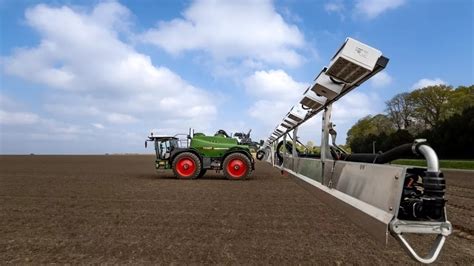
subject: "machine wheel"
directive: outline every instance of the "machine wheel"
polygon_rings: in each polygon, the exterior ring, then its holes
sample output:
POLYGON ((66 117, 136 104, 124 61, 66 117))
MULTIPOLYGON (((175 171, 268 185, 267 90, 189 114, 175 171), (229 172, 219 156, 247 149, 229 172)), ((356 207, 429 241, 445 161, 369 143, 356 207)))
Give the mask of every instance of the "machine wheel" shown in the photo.
POLYGON ((198 177, 201 171, 202 166, 200 161, 198 157, 194 153, 188 152, 184 152, 177 155, 172 164, 172 168, 175 175, 178 179, 194 179, 198 177))
POLYGON ((258 152, 257 150, 256 157, 258 160, 262 160, 264 157, 266 153, 264 152, 266 151, 260 150, 258 152))
POLYGON ((239 180, 246 179, 249 175, 251 171, 251 163, 248 157, 241 153, 234 153, 227 156, 224 161, 223 165, 224 175, 228 179, 235 180, 239 180))

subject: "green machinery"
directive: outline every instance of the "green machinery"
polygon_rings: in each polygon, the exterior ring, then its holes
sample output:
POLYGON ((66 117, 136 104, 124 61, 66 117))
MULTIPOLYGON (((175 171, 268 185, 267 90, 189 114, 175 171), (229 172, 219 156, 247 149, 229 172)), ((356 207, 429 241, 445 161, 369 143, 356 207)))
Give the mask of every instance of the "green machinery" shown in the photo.
POLYGON ((172 169, 175 175, 179 179, 193 179, 201 177, 210 169, 218 171, 223 170, 224 175, 227 179, 236 180, 246 179, 254 169, 254 160, 247 145, 240 145, 237 139, 228 137, 227 134, 221 134, 220 131, 214 136, 207 136, 202 133, 179 134, 175 136, 151 134, 145 142, 145 148, 148 142, 153 142, 156 154, 156 169, 172 169), (180 137, 185 136, 185 139, 180 139, 180 137))

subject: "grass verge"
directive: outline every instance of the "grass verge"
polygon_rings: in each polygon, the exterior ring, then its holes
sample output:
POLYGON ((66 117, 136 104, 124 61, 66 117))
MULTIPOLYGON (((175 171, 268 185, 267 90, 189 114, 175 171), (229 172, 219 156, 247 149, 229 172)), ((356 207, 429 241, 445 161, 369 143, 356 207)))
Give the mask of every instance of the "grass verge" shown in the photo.
MULTIPOLYGON (((461 169, 474 170, 474 160, 440 160, 440 167, 442 168, 457 169, 461 169)), ((419 166, 427 167, 426 166, 426 162, 425 160, 415 159, 400 159, 392 162, 392 164, 419 166)))

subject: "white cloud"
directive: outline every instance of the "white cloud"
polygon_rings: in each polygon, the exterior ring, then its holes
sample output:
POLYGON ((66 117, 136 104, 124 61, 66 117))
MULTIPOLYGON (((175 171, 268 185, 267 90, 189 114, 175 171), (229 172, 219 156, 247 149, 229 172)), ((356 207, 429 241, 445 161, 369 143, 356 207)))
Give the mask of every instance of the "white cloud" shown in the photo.
POLYGON ((383 71, 378 73, 370 79, 370 83, 372 87, 377 88, 382 88, 387 86, 391 84, 393 80, 393 78, 385 71, 383 71))
POLYGON ((256 96, 257 99, 248 110, 250 116, 257 119, 267 126, 275 126, 299 99, 304 91, 309 85, 309 84, 296 81, 284 71, 280 69, 279 70, 257 71, 253 74, 244 80, 244 85, 247 92, 250 95, 256 96))
POLYGON ((345 20, 345 16, 344 14, 346 10, 346 8, 342 0, 338 0, 330 2, 329 2, 324 5, 324 8, 327 13, 334 13, 340 16, 341 21, 343 21, 345 20))
MULTIPOLYGON (((42 141, 58 141, 84 139, 93 132, 86 129, 79 125, 61 122, 50 118, 46 118, 36 113, 21 110, 15 111, 8 111, 0 110, 0 153, 9 153, 23 149, 22 152, 31 152, 28 147, 33 143, 35 144, 42 141), (28 145, 24 145, 24 143, 28 143, 28 145)), ((49 146, 56 146, 51 144, 51 142, 47 142, 49 146)))
MULTIPOLYGON (((72 154, 85 154, 111 152, 143 152, 143 128, 135 131, 131 128, 115 127, 111 128, 105 126, 101 123, 97 123, 77 124, 69 122, 64 122, 31 112, 20 109, 14 111, 10 111, 0 110, 0 154, 17 154, 42 153, 55 154, 59 153, 72 154)), ((19 102, 17 106, 27 106, 19 102)))
POLYGON ((255 118, 261 121, 267 126, 275 126, 279 121, 283 119, 284 115, 288 112, 292 105, 289 102, 285 101, 257 100, 249 109, 250 116, 255 118))
POLYGON ((258 1, 245 0, 241 1, 229 1, 199 0, 193 2, 183 13, 183 18, 177 18, 170 21, 160 21, 155 29, 148 30, 142 37, 144 41, 157 45, 172 54, 178 54, 185 51, 202 50, 210 54, 216 59, 220 60, 232 58, 252 59, 269 63, 277 63, 289 66, 299 66, 304 59, 297 51, 305 46, 304 36, 295 25, 287 24, 280 14, 276 12, 272 2, 268 0, 258 1))
POLYGON ((1 110, 0 111, 0 124, 3 125, 29 125, 34 124, 39 122, 39 116, 33 113, 27 112, 12 112, 1 110))
POLYGON ((343 2, 339 1, 335 1, 333 2, 329 2, 324 5, 324 9, 328 12, 340 12, 344 10, 345 8, 343 2))
POLYGON ((379 110, 380 106, 375 103, 381 103, 383 106, 383 100, 382 102, 376 94, 367 94, 362 92, 356 91, 352 91, 341 98, 338 102, 334 103, 333 107, 332 118, 336 121, 350 124, 350 123, 367 115, 375 113, 379 110))
POLYGON ((357 15, 361 15, 365 18, 372 19, 389 10, 398 8, 404 4, 406 0, 357 0, 355 6, 355 12, 357 15))
POLYGON ((424 78, 417 81, 417 82, 412 85, 411 90, 414 90, 430 86, 441 85, 443 85, 448 84, 445 81, 439 78, 432 79, 424 78))
MULTIPOLYGON (((0 91, 0 108, 5 109, 15 108, 18 107, 18 104, 9 97, 4 94, 0 91)), ((5 88, 2 88, 2 89, 3 90, 5 88)), ((3 84, 1 85, 3 86, 3 84)))
POLYGON ((70 116, 74 116, 79 114, 86 116, 97 116, 104 114, 98 107, 92 106, 90 104, 86 104, 82 105, 78 104, 71 105, 60 103, 61 102, 71 102, 74 100, 62 97, 61 99, 56 98, 50 101, 55 103, 50 103, 44 104, 44 108, 48 111, 53 113, 65 115, 70 116))
POLYGON ((309 84, 296 81, 283 70, 279 69, 280 70, 259 71, 253 72, 255 73, 244 80, 244 85, 248 93, 266 99, 276 99, 290 101, 296 100, 309 85, 309 84))
POLYGON ((98 129, 104 129, 105 128, 104 125, 103 125, 100 123, 92 123, 92 126, 98 129))
POLYGON ((5 57, 2 64, 6 73, 55 89, 47 92, 44 107, 55 115, 66 117, 77 116, 101 119, 100 123, 130 123, 140 121, 159 121, 163 123, 182 119, 186 122, 204 125, 213 120, 217 113, 217 109, 209 93, 193 86, 166 67, 153 65, 149 56, 140 53, 120 39, 120 35, 128 32, 130 12, 127 8, 115 2, 105 2, 97 5, 89 12, 84 9, 73 9, 69 7, 52 7, 45 5, 38 5, 27 10, 25 14, 27 24, 40 34, 41 40, 37 47, 17 48, 12 55, 5 57))
POLYGON ((130 115, 117 113, 111 113, 106 116, 107 121, 117 124, 126 124, 136 122, 137 120, 136 118, 130 115))

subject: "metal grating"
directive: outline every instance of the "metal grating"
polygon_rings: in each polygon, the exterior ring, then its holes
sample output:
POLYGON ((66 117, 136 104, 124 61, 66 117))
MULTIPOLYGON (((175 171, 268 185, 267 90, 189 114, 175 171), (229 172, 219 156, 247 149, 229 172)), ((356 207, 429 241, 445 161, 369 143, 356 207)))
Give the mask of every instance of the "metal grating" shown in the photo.
POLYGON ((306 96, 299 102, 303 105, 309 108, 314 109, 320 108, 322 105, 323 104, 317 101, 316 101, 308 96, 306 96))
POLYGON ((326 74, 344 82, 348 83, 352 83, 365 76, 371 72, 369 70, 354 63, 340 56, 329 68, 326 72, 326 74))
POLYGON ((288 115, 289 118, 297 122, 300 122, 304 119, 302 118, 297 116, 291 113, 288 115))

